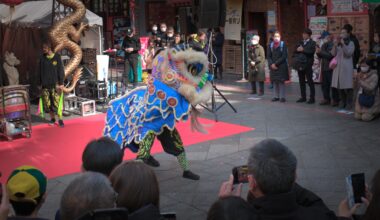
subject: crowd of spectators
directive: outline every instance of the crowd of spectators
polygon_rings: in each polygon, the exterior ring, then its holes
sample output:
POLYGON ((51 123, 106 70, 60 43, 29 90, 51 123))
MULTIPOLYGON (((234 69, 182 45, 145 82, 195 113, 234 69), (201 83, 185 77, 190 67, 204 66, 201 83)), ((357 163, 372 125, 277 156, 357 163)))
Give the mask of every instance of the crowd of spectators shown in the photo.
MULTIPOLYGON (((248 171, 247 175, 249 191, 247 195, 242 195, 242 184, 234 185, 234 179, 233 175, 221 185, 218 200, 210 207, 207 218, 208 220, 259 219, 316 219, 321 220, 326 219, 352 219, 359 206, 366 206, 366 212, 359 218, 365 220, 376 220, 380 218, 380 169, 375 175, 371 185, 361 203, 350 207, 346 198, 339 205, 337 214, 330 210, 319 196, 297 184, 297 158, 288 147, 273 139, 267 139, 257 144, 250 149, 249 157, 247 163, 248 171)), ((160 200, 159 183, 153 170, 144 163, 137 161, 130 161, 122 162, 123 152, 110 138, 104 137, 90 142, 86 147, 83 153, 83 172, 70 183, 64 191, 61 198, 60 206, 54 219, 58 220, 113 219, 117 220, 126 219, 138 220, 173 219, 160 212, 160 200)), ((0 208, 0 220, 13 219, 26 219, 45 220, 39 217, 39 211, 46 199, 47 178, 41 171, 34 167, 28 166, 22 166, 15 169, 8 178, 7 182, 3 184, 0 208)))

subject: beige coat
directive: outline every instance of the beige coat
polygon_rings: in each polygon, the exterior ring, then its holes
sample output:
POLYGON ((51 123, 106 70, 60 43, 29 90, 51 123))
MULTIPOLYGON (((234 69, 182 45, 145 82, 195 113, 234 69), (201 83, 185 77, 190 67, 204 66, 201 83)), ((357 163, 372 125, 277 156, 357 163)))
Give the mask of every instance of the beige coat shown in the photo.
POLYGON ((354 74, 353 65, 353 56, 355 49, 354 43, 351 40, 348 45, 343 44, 342 46, 338 46, 333 48, 331 54, 336 57, 337 61, 337 65, 333 72, 332 84, 331 87, 339 89, 352 89, 353 87, 353 72, 354 74))
POLYGON ((360 120, 369 121, 373 119, 376 115, 380 113, 380 102, 379 91, 377 90, 378 80, 379 79, 376 70, 371 70, 366 78, 362 79, 358 79, 358 85, 359 89, 360 87, 367 91, 374 91, 375 97, 375 102, 373 106, 369 108, 364 107, 360 106, 359 101, 359 93, 356 97, 355 110, 355 117, 360 120))

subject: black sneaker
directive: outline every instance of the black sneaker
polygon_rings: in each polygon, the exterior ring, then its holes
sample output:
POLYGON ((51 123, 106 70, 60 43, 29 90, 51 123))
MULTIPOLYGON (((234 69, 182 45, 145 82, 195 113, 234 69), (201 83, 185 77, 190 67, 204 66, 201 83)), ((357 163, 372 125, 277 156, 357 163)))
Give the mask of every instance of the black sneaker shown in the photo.
POLYGON ((303 103, 307 101, 306 98, 301 98, 296 101, 298 103, 303 103))
POLYGON ((188 170, 189 171, 184 171, 183 174, 183 178, 185 178, 193 180, 199 180, 200 178, 200 176, 196 174, 195 174, 192 172, 188 170))
POLYGON ((276 102, 281 100, 278 98, 274 98, 273 97, 272 102, 276 102))
POLYGON ((63 120, 59 120, 58 123, 59 127, 63 128, 64 126, 63 120))
POLYGON ((307 104, 314 104, 315 103, 315 99, 309 99, 307 102, 307 104))
POLYGON ((150 156, 151 157, 141 159, 144 163, 150 166, 155 167, 159 167, 160 165, 160 164, 154 157, 150 156))
POLYGON ((54 118, 50 120, 48 124, 51 126, 54 126, 56 121, 55 118, 54 118))

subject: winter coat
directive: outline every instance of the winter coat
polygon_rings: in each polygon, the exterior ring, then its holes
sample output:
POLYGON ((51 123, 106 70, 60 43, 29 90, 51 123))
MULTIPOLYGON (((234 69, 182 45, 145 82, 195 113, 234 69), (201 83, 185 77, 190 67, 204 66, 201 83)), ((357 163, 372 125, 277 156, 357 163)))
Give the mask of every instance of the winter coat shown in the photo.
POLYGON ((356 67, 359 61, 361 53, 360 44, 356 36, 351 34, 349 38, 351 42, 352 41, 353 42, 355 47, 354 52, 352 57, 353 61, 353 68, 356 69, 356 67))
POLYGON ((248 50, 248 61, 249 71, 248 80, 251 82, 257 81, 262 82, 260 81, 265 81, 265 53, 264 48, 260 45, 256 45, 258 46, 250 46, 248 50), (254 66, 251 65, 251 62, 255 62, 254 66))
POLYGON ((304 41, 300 41, 296 48, 296 49, 300 46, 302 46, 304 50, 303 52, 299 52, 295 51, 295 53, 302 53, 306 56, 307 60, 307 62, 308 66, 312 66, 314 63, 314 57, 316 49, 316 42, 311 39, 309 39, 305 44, 304 41))
POLYGON ((330 69, 329 65, 331 61, 334 57, 331 53, 333 46, 333 42, 327 42, 322 45, 320 53, 317 53, 318 58, 322 59, 321 60, 321 68, 322 72, 328 71, 332 71, 332 69, 330 69))
POLYGON ((353 42, 349 40, 349 43, 334 47, 332 51, 332 55, 336 56, 337 61, 337 65, 334 70, 333 72, 332 85, 333 88, 342 89, 352 89, 353 87, 353 75, 354 71, 353 66, 353 59, 352 57, 354 53, 355 47, 353 42))
POLYGON ((270 79, 272 82, 275 81, 280 81, 285 82, 283 81, 289 80, 289 70, 287 58, 288 58, 288 51, 286 46, 284 42, 282 49, 280 45, 276 48, 274 47, 274 45, 272 49, 270 44, 267 51, 267 54, 268 64, 270 71, 270 79), (276 64, 276 65, 278 69, 276 70, 272 69, 271 66, 272 64, 276 64))
POLYGON ((139 54, 138 55, 138 51, 142 48, 141 47, 140 39, 134 36, 132 37, 126 36, 124 40, 123 41, 122 48, 123 50, 129 48, 133 48, 133 51, 131 52, 125 52, 125 58, 137 58, 139 54))
POLYGON ((213 49, 213 51, 217 59, 216 65, 222 65, 223 61, 223 49, 224 39, 224 35, 220 33, 216 33, 215 35, 215 39, 212 43, 213 49))
POLYGON ((254 213, 251 218, 253 220, 312 220, 336 220, 341 218, 337 218, 333 211, 329 210, 322 200, 318 196, 296 184, 295 183, 294 189, 290 192, 272 195, 266 195, 262 197, 258 198, 248 198, 248 202, 251 204, 253 213, 254 213))
POLYGON ((360 87, 367 93, 375 95, 375 102, 373 106, 369 108, 363 107, 359 104, 359 93, 356 98, 355 110, 355 114, 367 114, 370 116, 374 116, 380 113, 380 100, 379 93, 377 87, 379 78, 376 72, 376 70, 371 70, 366 78, 360 79, 358 81, 358 85, 360 89, 360 87))

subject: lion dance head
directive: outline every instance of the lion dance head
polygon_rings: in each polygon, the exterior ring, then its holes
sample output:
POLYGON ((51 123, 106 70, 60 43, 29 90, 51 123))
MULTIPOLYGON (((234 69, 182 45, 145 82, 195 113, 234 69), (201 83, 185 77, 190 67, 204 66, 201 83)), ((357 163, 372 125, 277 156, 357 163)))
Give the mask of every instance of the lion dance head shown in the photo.
POLYGON ((194 106, 202 103, 206 103, 211 98, 212 92, 212 86, 210 82, 212 80, 212 76, 208 72, 208 60, 206 54, 193 50, 185 44, 167 49, 161 52, 154 58, 152 68, 152 77, 162 82, 176 90, 183 96, 194 106))

